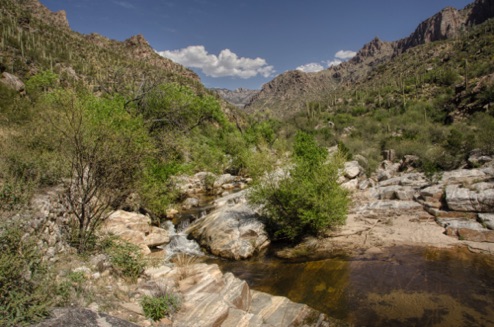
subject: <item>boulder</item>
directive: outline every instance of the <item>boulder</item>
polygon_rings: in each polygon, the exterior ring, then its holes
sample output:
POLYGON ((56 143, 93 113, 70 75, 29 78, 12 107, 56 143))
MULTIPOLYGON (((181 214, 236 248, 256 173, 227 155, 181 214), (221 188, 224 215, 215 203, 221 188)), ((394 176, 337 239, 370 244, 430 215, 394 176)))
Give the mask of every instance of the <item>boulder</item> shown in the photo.
POLYGON ((428 183, 425 177, 422 173, 405 173, 398 176, 387 179, 379 182, 379 186, 401 185, 402 186, 411 186, 419 188, 427 185, 428 183))
POLYGON ((245 202, 241 202, 234 204, 227 204, 214 210, 206 216, 194 222, 188 229, 188 233, 213 254, 225 258, 238 260, 248 258, 268 246, 269 242, 268 236, 263 223, 258 220, 258 215, 245 202))
POLYGON ((484 164, 493 160, 491 156, 483 155, 482 151, 480 149, 476 149, 471 152, 467 160, 469 167, 475 168, 476 167, 482 166, 484 164))
POLYGON ((183 201, 182 206, 183 209, 188 210, 192 208, 192 207, 196 207, 199 206, 199 199, 198 199, 194 197, 190 197, 183 201))
POLYGON ((478 216, 478 220, 487 228, 491 230, 494 230, 494 213, 479 213, 478 216))
POLYGON ((457 169, 459 170, 448 171, 443 173, 441 181, 442 184, 448 184, 468 182, 484 180, 492 177, 493 176, 485 172, 485 169, 457 169))
POLYGON ((420 163, 420 159, 418 156, 412 155, 405 155, 402 159, 400 163, 399 171, 409 171, 419 167, 420 163))
POLYGON ((13 90, 14 90, 18 92, 24 92, 25 88, 25 84, 16 76, 8 73, 7 72, 3 72, 0 79, 0 82, 13 90))
POLYGON ((455 211, 484 212, 494 212, 494 183, 488 183, 488 186, 483 183, 481 185, 475 184, 468 188, 457 184, 447 185, 445 191, 445 198, 448 208, 455 211))
POLYGON ((354 191, 358 189, 359 183, 358 179, 352 179, 350 180, 345 182, 341 184, 341 187, 349 191, 354 191))
POLYGON ((359 176, 363 170, 357 161, 351 161, 349 162, 345 162, 343 172, 344 176, 349 179, 353 179, 359 176))
POLYGON ((444 192, 443 186, 437 184, 425 188, 420 190, 419 195, 419 201, 424 205, 425 209, 434 209, 439 210, 442 206, 442 199, 444 192))
POLYGON ((376 172, 377 174, 377 180, 379 181, 383 181, 391 178, 395 176, 396 176, 397 173, 399 169, 400 165, 399 163, 395 163, 388 161, 382 161, 380 165, 376 172))
POLYGON ((235 182, 235 176, 229 175, 231 174, 222 174, 224 175, 220 175, 214 182, 213 187, 216 188, 220 188, 223 184, 232 183, 234 180, 235 182))
POLYGON ((150 248, 156 247, 160 245, 167 244, 170 240, 167 230, 160 228, 151 225, 151 219, 145 215, 118 210, 112 213, 105 222, 102 228, 103 232, 110 233, 120 237, 124 240, 139 246, 144 254, 150 254, 150 248))

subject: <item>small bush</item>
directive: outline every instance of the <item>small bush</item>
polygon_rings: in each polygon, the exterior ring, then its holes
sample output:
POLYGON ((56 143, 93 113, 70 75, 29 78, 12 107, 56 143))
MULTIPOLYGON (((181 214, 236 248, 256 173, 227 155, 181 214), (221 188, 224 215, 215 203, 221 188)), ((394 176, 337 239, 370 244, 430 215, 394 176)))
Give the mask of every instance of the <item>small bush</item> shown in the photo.
POLYGON ((141 303, 144 313, 146 317, 155 321, 159 320, 175 312, 180 308, 181 302, 179 297, 173 293, 167 293, 156 296, 144 296, 141 303))
POLYGON ((139 247, 135 245, 113 237, 110 237, 102 241, 103 250, 109 257, 114 269, 121 275, 128 278, 132 281, 136 281, 140 274, 144 271, 145 263, 143 256, 139 247))
POLYGON ((317 145, 313 137, 305 133, 299 132, 296 137, 294 148, 295 158, 295 164, 288 174, 277 180, 266 181, 257 186, 250 194, 250 201, 260 205, 269 230, 275 239, 285 239, 296 241, 307 235, 317 235, 326 229, 344 223, 347 214, 348 202, 347 192, 337 184, 338 170, 343 164, 343 158, 340 154, 328 160, 328 155, 325 149, 317 145))
POLYGON ((34 237, 24 237, 21 229, 15 225, 2 228, 0 226, 0 326, 15 326, 24 325, 35 322, 47 316, 49 308, 54 303, 51 294, 51 288, 52 284, 48 278, 48 270, 41 260, 41 256, 36 247, 36 241, 34 237))
POLYGON ((83 271, 78 271, 76 272, 71 272, 67 275, 65 280, 64 280, 57 284, 56 293, 59 298, 58 305, 67 305, 72 302, 80 299, 83 294, 84 290, 84 283, 86 279, 83 271))

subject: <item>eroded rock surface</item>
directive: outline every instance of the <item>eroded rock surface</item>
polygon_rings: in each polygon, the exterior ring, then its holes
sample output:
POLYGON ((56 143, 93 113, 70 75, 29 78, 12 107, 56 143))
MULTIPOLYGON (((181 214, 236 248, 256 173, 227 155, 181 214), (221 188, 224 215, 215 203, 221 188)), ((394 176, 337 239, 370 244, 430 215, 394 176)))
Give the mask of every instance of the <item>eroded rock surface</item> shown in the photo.
POLYGON ((112 213, 106 220, 102 229, 103 231, 120 237, 124 240, 139 246, 144 254, 149 254, 152 248, 168 243, 170 240, 167 230, 151 225, 151 219, 143 214, 128 212, 121 210, 119 210, 112 213))
POLYGON ((263 249, 268 246, 270 242, 264 225, 259 219, 259 217, 251 207, 246 203, 245 196, 245 192, 240 192, 224 198, 220 198, 215 203, 220 206, 204 217, 194 222, 188 229, 188 233, 213 254, 223 258, 239 260, 249 258, 263 249))

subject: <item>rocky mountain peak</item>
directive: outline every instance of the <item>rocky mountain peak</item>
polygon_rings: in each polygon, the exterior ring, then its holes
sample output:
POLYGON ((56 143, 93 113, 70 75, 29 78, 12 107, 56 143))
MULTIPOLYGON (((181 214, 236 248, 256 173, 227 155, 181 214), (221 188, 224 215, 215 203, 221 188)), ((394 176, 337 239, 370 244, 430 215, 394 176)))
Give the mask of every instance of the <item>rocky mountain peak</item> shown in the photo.
POLYGON ((58 27, 65 28, 69 28, 69 23, 66 16, 66 12, 63 10, 56 12, 51 11, 43 5, 37 0, 22 0, 18 2, 20 2, 23 7, 27 9, 37 18, 51 25, 54 25, 58 27))
POLYGON ((366 44, 360 49, 355 57, 350 60, 350 62, 357 63, 365 62, 364 61, 369 58, 374 58, 386 56, 393 54, 393 43, 383 41, 376 36, 373 40, 366 44))
POLYGON ((135 35, 124 41, 127 46, 130 47, 145 49, 147 50, 148 49, 152 50, 152 49, 150 45, 147 40, 146 40, 142 34, 137 34, 139 35, 135 35))

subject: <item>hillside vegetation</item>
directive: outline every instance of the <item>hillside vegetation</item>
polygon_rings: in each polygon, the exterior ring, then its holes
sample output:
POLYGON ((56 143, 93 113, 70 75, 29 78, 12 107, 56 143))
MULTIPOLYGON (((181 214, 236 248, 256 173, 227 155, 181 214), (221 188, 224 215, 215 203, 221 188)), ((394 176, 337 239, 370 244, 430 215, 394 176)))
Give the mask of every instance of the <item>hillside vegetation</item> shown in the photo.
MULTIPOLYGON (((290 138, 299 129, 315 134, 320 141, 327 145, 344 145, 352 155, 362 154, 367 160, 361 162, 371 173, 382 159, 382 150, 395 150, 396 160, 406 155, 415 155, 419 157, 418 165, 428 172, 453 169, 465 164, 470 151, 476 150, 478 155, 490 155, 494 153, 494 65, 494 22, 489 20, 468 30, 453 39, 434 42, 414 47, 385 63, 376 66, 358 82, 341 84, 331 92, 319 93, 319 100, 306 100, 303 110, 295 112, 286 107, 286 112, 291 112, 284 121, 283 136, 290 138)), ((258 113, 259 120, 270 116, 268 111, 258 113)))

